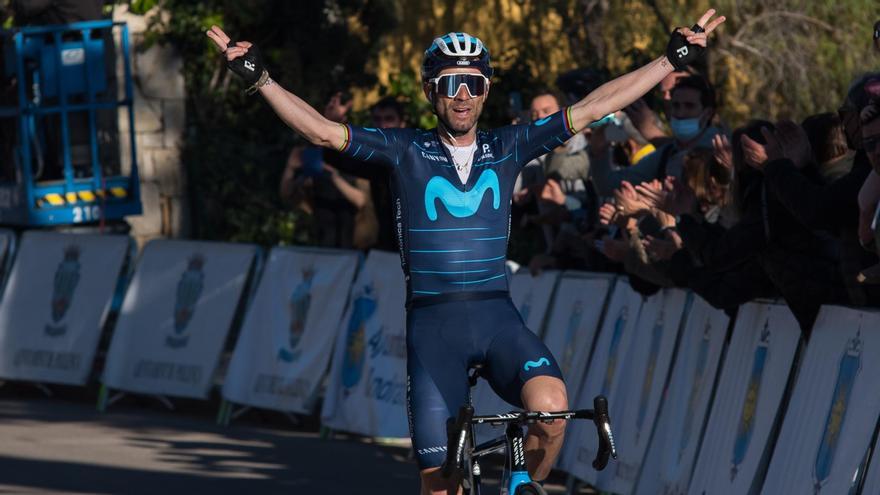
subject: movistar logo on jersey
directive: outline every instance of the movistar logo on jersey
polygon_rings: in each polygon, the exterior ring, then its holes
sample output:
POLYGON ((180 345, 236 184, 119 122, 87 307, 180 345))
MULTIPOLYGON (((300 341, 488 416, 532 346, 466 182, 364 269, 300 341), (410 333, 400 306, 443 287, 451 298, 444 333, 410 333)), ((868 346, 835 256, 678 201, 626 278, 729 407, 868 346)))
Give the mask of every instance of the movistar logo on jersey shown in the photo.
POLYGON ((527 361, 524 365, 524 371, 528 372, 530 369, 537 368, 543 366, 550 366, 550 361, 546 357, 542 357, 536 361, 527 361))
POLYGON ((469 191, 462 191, 443 177, 436 176, 430 179, 425 189, 425 206, 428 217, 431 221, 436 221, 438 216, 435 202, 438 198, 452 216, 459 218, 465 218, 474 215, 479 208, 484 196, 487 191, 493 191, 493 208, 497 210, 500 206, 500 186, 497 174, 492 169, 487 169, 481 174, 473 188, 469 191))

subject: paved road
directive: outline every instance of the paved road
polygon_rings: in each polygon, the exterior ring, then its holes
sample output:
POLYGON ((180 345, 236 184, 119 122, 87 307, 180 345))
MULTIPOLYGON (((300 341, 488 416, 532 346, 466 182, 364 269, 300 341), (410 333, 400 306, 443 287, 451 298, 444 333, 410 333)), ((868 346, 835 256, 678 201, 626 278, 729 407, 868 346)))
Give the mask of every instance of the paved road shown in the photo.
POLYGON ((91 404, 66 402, 58 399, 33 399, 21 400, 0 398, 0 493, 21 494, 40 493, 151 494, 244 494, 298 493, 319 494, 383 493, 418 493, 418 483, 414 464, 407 459, 408 449, 379 446, 352 440, 321 440, 316 434, 238 424, 225 428, 214 426, 208 417, 194 417, 155 410, 121 407, 100 415, 91 404))
MULTIPOLYGON (((417 470, 406 447, 380 446, 363 440, 342 438, 322 439, 314 432, 299 432, 280 420, 268 428, 246 418, 227 428, 216 426, 207 411, 166 411, 159 408, 123 402, 103 414, 96 413, 93 402, 5 392, 0 388, 0 494, 120 494, 271 494, 275 493, 320 494, 418 494, 417 470)), ((561 481, 548 486, 550 493, 563 493, 561 481)))

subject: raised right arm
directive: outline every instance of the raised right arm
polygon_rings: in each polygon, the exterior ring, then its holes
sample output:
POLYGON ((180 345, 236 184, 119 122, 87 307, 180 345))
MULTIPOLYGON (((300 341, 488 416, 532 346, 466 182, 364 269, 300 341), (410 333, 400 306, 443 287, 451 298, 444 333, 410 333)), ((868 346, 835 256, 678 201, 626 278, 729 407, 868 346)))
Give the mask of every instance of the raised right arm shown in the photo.
POLYGON ((260 77, 265 70, 255 48, 250 42, 238 42, 233 46, 229 46, 231 40, 219 26, 213 26, 206 34, 224 54, 234 72, 242 76, 250 84, 254 84, 279 117, 292 129, 313 144, 334 149, 341 149, 346 143, 347 131, 341 124, 330 121, 304 101, 267 77, 260 77), (244 61, 236 70, 232 66, 235 61, 239 62, 244 61), (244 57, 253 49, 252 57, 244 57))
POLYGON ((345 141, 346 132, 343 125, 327 119, 310 105, 294 94, 288 91, 274 81, 261 87, 259 91, 275 112, 289 127, 313 144, 337 150, 341 149, 345 141))

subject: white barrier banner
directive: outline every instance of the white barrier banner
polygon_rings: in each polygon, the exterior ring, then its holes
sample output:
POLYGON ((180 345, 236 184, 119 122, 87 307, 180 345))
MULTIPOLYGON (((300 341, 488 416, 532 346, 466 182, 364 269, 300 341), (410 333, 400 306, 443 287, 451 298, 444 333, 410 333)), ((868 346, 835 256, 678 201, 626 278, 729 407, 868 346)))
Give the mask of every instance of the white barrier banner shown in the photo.
POLYGON ((542 336, 545 318, 553 297, 555 287, 561 272, 557 271, 544 271, 536 277, 532 276, 527 269, 520 269, 517 273, 510 277, 510 293, 511 299, 518 310, 527 327, 538 336, 542 336))
POLYGON ((627 352, 626 364, 609 398, 609 411, 615 432, 615 439, 619 457, 600 473, 596 485, 603 490, 618 493, 631 493, 640 471, 642 462, 651 436, 671 365, 672 356, 689 295, 680 289, 664 289, 658 293, 646 299, 642 305, 637 324, 627 352))
POLYGON ((254 298, 247 312, 223 386, 223 397, 232 402, 269 409, 307 414, 311 412, 315 396, 328 368, 336 335, 359 259, 359 253, 346 251, 276 248, 271 251, 254 298))
POLYGON ((160 240, 148 243, 145 247, 124 300, 108 354, 102 382, 110 388, 140 393, 197 398, 206 398, 212 385, 215 371, 257 251, 255 246, 202 242, 160 240))
POLYGON ((613 276, 572 272, 566 272, 559 283, 548 318, 543 340, 552 353, 560 367, 565 381, 569 398, 572 402, 581 387, 581 381, 585 375, 591 351, 606 302, 614 280, 613 276))
MULTIPOLYGON (((609 398, 609 414, 614 428, 618 407, 611 397, 627 366, 631 365, 626 358, 636 327, 643 300, 642 296, 633 290, 626 279, 620 277, 615 285, 586 375, 576 396, 569 399, 570 403, 575 409, 593 408, 593 398, 598 395, 603 395, 609 398)), ((562 469, 587 482, 595 484, 598 475, 591 465, 598 448, 595 426, 591 421, 572 421, 567 428, 565 443, 559 464, 562 469)))
POLYGON ((322 411, 322 423, 331 428, 370 436, 391 437, 408 437, 408 425, 406 413, 406 380, 405 285, 398 254, 371 250, 351 290, 349 306, 339 326, 327 390, 322 411))
MULTIPOLYGON (((554 289, 561 273, 557 271, 544 271, 536 277, 532 276, 527 269, 522 268, 509 278, 511 300, 519 312, 527 327, 536 335, 541 336, 543 332, 544 322, 553 299, 554 289)), ((487 381, 481 379, 473 391, 473 405, 477 414, 491 414, 510 411, 514 409, 514 405, 509 404, 495 393, 487 381)), ((493 427, 488 425, 478 426, 476 438, 480 442, 488 440, 503 433, 503 427, 493 427)))
POLYGON ((660 410, 660 417, 651 440, 635 493, 643 495, 686 493, 700 439, 719 366, 730 318, 723 311, 714 309, 702 299, 695 297, 686 317, 686 322, 676 356, 668 389, 660 410))
POLYGON ((5 229, 0 229, 0 297, 2 297, 2 289, 4 286, 15 255, 15 235, 14 231, 5 229))
POLYGON ((21 246, 7 285, 0 309, 0 374, 3 378, 80 385, 87 382, 103 324, 130 244, 128 236, 96 235, 77 235, 30 231, 22 235, 21 246))
MULTIPOLYGON (((823 307, 812 331, 805 357, 800 366, 796 383, 763 487, 762 494, 799 493, 824 494, 844 494, 850 492, 870 443, 880 412, 880 352, 880 315, 838 307, 823 307)), ((873 488, 862 493, 878 493, 878 488, 873 488)))
POLYGON ((688 494, 736 495, 749 493, 759 470, 786 386, 800 338, 798 323, 786 306, 750 303, 740 308, 705 433, 688 494))

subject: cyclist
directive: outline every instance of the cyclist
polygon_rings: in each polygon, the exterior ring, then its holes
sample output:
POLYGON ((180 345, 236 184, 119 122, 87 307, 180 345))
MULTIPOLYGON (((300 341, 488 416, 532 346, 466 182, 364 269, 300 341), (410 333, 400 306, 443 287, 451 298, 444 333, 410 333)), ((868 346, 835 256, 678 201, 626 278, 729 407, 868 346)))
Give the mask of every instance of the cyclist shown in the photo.
MULTIPOLYGON (((699 58, 707 45, 707 35, 725 20, 709 9, 692 29, 680 28, 673 32, 665 55, 636 70, 604 84, 573 105, 538 121, 491 130, 478 130, 476 124, 489 90, 492 73, 489 54, 480 40, 465 33, 450 33, 434 40, 425 53, 422 68, 424 91, 438 118, 438 127, 431 130, 362 128, 332 122, 269 77, 256 46, 246 41, 233 42, 217 25, 206 33, 226 55, 228 67, 250 85, 248 93, 259 92, 287 125, 314 144, 340 150, 352 158, 389 169, 392 179, 393 207, 403 270, 407 286, 407 348, 408 412, 410 432, 421 473, 422 493, 455 493, 456 480, 445 480, 438 469, 444 459, 447 441, 446 422, 468 398, 468 369, 476 363, 484 366, 483 374, 496 393, 515 406, 537 411, 554 411, 568 409, 565 385, 555 359, 537 336, 528 330, 509 297, 505 268, 511 198, 516 177, 524 164, 562 144, 580 129, 636 101, 676 68, 681 69, 699 58)), ((561 447, 564 422, 531 426, 526 437, 526 459, 530 474, 536 481, 546 478, 561 447)))

